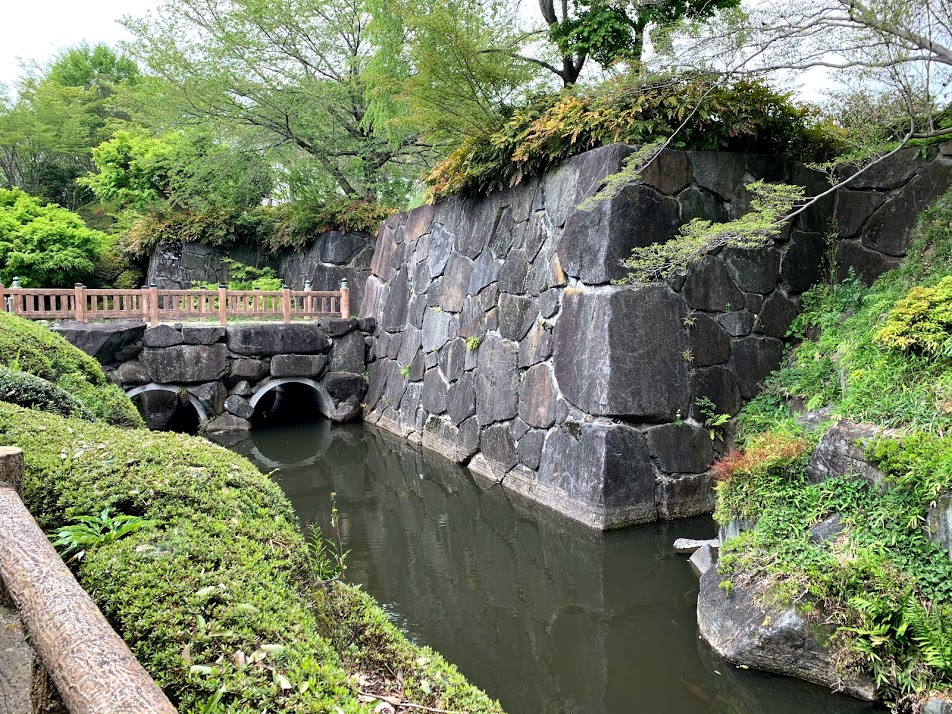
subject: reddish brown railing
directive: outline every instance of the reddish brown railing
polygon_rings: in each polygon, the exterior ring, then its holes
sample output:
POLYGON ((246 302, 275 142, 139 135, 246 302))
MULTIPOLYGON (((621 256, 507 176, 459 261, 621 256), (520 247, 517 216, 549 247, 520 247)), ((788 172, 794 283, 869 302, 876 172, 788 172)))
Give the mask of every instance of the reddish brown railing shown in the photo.
POLYGON ((140 318, 155 326, 161 321, 216 320, 224 326, 229 318, 247 319, 280 318, 285 324, 296 318, 311 319, 321 317, 350 317, 349 290, 345 279, 338 291, 292 290, 286 287, 280 291, 230 290, 222 286, 215 290, 166 290, 151 286, 136 290, 89 289, 78 283, 73 289, 9 288, 0 285, 0 305, 5 305, 8 311, 28 319, 72 319, 83 321, 123 318, 140 318))

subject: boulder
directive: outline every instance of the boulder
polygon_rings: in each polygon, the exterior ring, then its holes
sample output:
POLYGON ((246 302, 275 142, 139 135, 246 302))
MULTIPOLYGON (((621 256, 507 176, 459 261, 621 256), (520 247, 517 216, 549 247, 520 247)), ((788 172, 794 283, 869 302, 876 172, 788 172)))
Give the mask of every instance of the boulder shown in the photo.
POLYGON ((340 402, 329 417, 332 422, 338 424, 351 422, 357 420, 361 413, 361 409, 359 401, 354 396, 347 400, 340 402))
MULTIPOLYGON (((322 373, 327 365, 328 359, 326 355, 310 355, 289 354, 285 355, 275 355, 270 362, 270 375, 275 378, 286 377, 299 377, 318 378, 322 373)), ((334 370, 338 372, 347 370, 334 370)), ((238 362, 243 360, 234 360, 238 362)))
POLYGON ((154 382, 162 384, 180 384, 215 381, 224 376, 229 371, 228 351, 225 345, 220 343, 212 345, 182 345, 160 348, 144 348, 140 356, 140 360, 154 382))
POLYGON ((244 432, 251 431, 252 425, 248 420, 226 413, 207 422, 203 426, 202 431, 210 434, 234 432, 244 432))
POLYGON ((222 413, 224 406, 224 402, 227 395, 225 388, 220 381, 214 381, 199 385, 188 387, 187 391, 198 400, 207 415, 212 416, 222 413))
POLYGON ((843 678, 837 670, 829 650, 816 638, 821 629, 818 624, 806 622, 795 609, 787 607, 769 607, 760 603, 752 586, 735 584, 730 595, 719 586, 721 579, 716 568, 711 568, 701 577, 697 608, 697 616, 700 635, 719 656, 736 665, 799 678, 830 688, 840 688, 852 696, 871 701, 876 698, 876 687, 870 678, 856 674, 843 678))
POLYGON ((229 372, 229 376, 232 381, 237 381, 246 380, 250 382, 256 382, 269 373, 270 367, 269 361, 249 358, 239 358, 230 360, 229 372))
POLYGON ((150 375, 141 362, 137 361, 123 362, 115 371, 115 375, 121 385, 128 386, 133 386, 146 384, 151 381, 150 375))
POLYGON ((692 554, 702 547, 707 546, 718 550, 720 542, 718 539, 710 539, 702 540, 683 538, 677 538, 673 545, 674 552, 680 554, 692 554))
POLYGON ((885 484, 886 475, 865 458, 865 445, 871 440, 887 433, 884 429, 871 425, 857 424, 846 421, 841 421, 829 428, 820 440, 806 467, 805 473, 808 481, 812 483, 819 483, 831 477, 841 475, 852 475, 865 480, 872 485, 881 486, 885 484))
POLYGON ((324 379, 323 386, 330 396, 339 401, 345 401, 350 398, 354 397, 361 401, 367 393, 368 387, 367 381, 360 375, 345 373, 329 372, 324 379))
POLYGON ((568 289, 564 292, 562 313, 555 327, 553 365, 558 386, 566 400, 582 411, 594 415, 614 416, 651 421, 673 421, 677 412, 686 413, 688 404, 688 380, 684 355, 687 345, 683 321, 687 311, 681 297, 662 284, 634 288, 610 288, 596 292, 568 289))
POLYGON ((116 358, 117 352, 132 347, 142 340, 146 327, 143 322, 131 320, 121 320, 105 323, 84 323, 72 321, 65 321, 54 327, 53 331, 57 332, 72 344, 104 365, 112 364, 122 361, 116 358))
POLYGON ((920 714, 952 714, 952 701, 945 697, 937 696, 930 696, 922 705, 920 709, 920 714))
POLYGON ((366 363, 366 346, 363 333, 355 330, 333 338, 329 358, 329 367, 330 371, 361 373, 364 371, 366 363))
POLYGON ((226 327, 226 337, 228 348, 233 354, 259 357, 291 353, 298 354, 310 354, 326 352, 330 346, 330 342, 323 330, 318 324, 301 322, 288 324, 274 323, 259 323, 226 327))
POLYGON ((183 344, 184 340, 182 333, 170 325, 160 325, 146 329, 142 338, 142 342, 145 347, 150 347, 154 348, 167 347, 183 344))
POLYGON ((813 526, 809 530, 809 537, 812 542, 817 544, 836 540, 845 529, 845 525, 838 514, 834 514, 813 526))
POLYGON ((934 500, 927 512, 926 529, 927 536, 932 540, 940 544, 949 554, 952 559, 952 493, 944 493, 934 500))
POLYGON ((181 330, 182 337, 185 344, 196 344, 207 345, 222 341, 225 337, 225 328, 221 326, 206 326, 184 325, 181 330))
POLYGON ((705 543, 693 553, 688 562, 693 574, 699 579, 710 570, 716 567, 717 557, 717 548, 710 543, 705 543))
POLYGON ((242 380, 229 390, 229 395, 236 395, 242 397, 250 397, 253 393, 250 383, 246 380, 242 380))
POLYGON ((250 419, 254 412, 254 408, 250 404, 246 398, 236 395, 229 395, 224 403, 224 410, 230 414, 243 419, 250 419))
POLYGON ((330 338, 339 337, 357 329, 364 331, 372 331, 372 327, 368 330, 361 326, 361 321, 343 318, 322 318, 317 321, 319 325, 330 338))

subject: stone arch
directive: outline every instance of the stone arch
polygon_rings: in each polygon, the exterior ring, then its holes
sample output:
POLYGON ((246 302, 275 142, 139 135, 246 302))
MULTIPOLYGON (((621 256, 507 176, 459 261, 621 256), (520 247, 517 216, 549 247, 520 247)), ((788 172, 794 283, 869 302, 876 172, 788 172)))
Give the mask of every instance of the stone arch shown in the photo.
POLYGON ((310 387, 316 394, 318 405, 318 410, 322 416, 329 418, 334 411, 335 407, 332 399, 325 389, 315 381, 311 379, 303 377, 287 377, 273 379, 255 393, 251 398, 249 403, 253 409, 264 395, 278 387, 287 384, 301 384, 310 387))
POLYGON ((209 417, 199 400, 192 394, 175 385, 165 384, 150 383, 127 390, 126 394, 130 399, 140 394, 152 391, 163 391, 178 394, 184 390, 189 402, 195 410, 201 423, 208 421, 209 417))

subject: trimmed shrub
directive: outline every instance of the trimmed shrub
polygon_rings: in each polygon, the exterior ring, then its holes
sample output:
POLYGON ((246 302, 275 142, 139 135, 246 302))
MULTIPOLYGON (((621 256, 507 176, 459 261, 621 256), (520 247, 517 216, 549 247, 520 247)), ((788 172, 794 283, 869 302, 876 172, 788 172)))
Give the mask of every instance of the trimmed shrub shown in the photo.
POLYGON ((0 400, 24 407, 66 416, 73 416, 92 421, 95 417, 85 406, 64 390, 37 376, 0 366, 0 400))
POLYGON ((335 584, 326 591, 312 584, 308 550, 291 506, 278 487, 242 457, 193 436, 123 429, 0 405, 0 443, 22 446, 27 464, 23 498, 41 526, 49 533, 78 517, 106 509, 159 522, 159 527, 141 529, 120 540, 88 549, 76 577, 182 713, 216 711, 363 712, 351 667, 374 664, 405 672, 404 692, 425 706, 472 712, 500 712, 499 706, 469 684, 438 655, 407 642, 372 600, 353 588, 335 584), (418 688, 425 679, 428 693, 418 688))

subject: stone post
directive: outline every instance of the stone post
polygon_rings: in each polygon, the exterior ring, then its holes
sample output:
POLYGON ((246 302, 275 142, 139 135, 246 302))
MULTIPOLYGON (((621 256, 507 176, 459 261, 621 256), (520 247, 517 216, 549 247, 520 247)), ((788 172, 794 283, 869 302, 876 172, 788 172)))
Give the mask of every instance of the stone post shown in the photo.
POLYGON ((219 284, 218 289, 218 302, 219 322, 221 326, 227 326, 227 285, 219 284))
POLYGON ((281 299, 282 303, 282 315, 284 324, 289 324, 291 319, 291 300, 290 289, 288 285, 284 284, 282 288, 282 295, 281 299))
POLYGON ((345 277, 341 282, 341 287, 340 291, 341 295, 340 307, 341 313, 341 317, 345 319, 350 319, 350 293, 347 280, 345 277))
POLYGON ((74 312, 75 320, 79 322, 85 322, 86 318, 86 303, 85 288, 82 283, 75 283, 74 288, 74 312))

